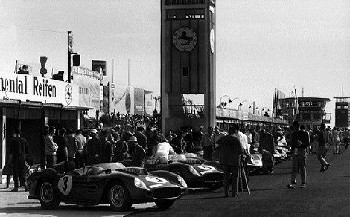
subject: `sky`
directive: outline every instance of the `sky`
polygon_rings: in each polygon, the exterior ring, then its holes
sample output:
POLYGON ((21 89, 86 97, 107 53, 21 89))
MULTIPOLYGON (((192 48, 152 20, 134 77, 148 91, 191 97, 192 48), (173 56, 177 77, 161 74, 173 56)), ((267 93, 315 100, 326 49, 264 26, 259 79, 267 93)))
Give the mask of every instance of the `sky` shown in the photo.
MULTIPOLYGON (((242 100, 247 108, 254 100, 258 106, 271 108, 274 89, 278 88, 288 96, 295 86, 300 97, 304 87, 304 96, 326 97, 332 100, 327 107, 327 112, 335 113, 333 97, 343 95, 350 96, 350 1, 344 0, 217 0, 216 13, 217 101, 224 95, 237 99, 230 106, 236 107, 242 100)), ((81 65, 91 69, 91 59, 107 60, 107 72, 111 80, 112 62, 114 62, 113 82, 119 84, 127 84, 128 59, 132 85, 160 93, 160 0, 154 0, 31 0, 0 0, 0 70, 12 72, 16 59, 26 62, 39 64, 39 56, 44 55, 49 57, 47 64, 61 70, 67 70, 67 31, 72 30, 74 39, 74 51, 81 55, 81 65)))

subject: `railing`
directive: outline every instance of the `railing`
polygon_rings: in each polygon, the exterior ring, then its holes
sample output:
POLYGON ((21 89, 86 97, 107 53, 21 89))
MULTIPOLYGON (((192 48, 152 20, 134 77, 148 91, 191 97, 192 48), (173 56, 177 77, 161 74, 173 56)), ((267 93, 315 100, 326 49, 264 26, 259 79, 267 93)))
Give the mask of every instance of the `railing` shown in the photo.
POLYGON ((240 111, 233 109, 217 108, 216 111, 216 117, 219 118, 223 118, 234 119, 244 121, 248 121, 265 122, 274 123, 287 124, 289 123, 285 120, 278 119, 276 118, 263 116, 251 113, 251 112, 240 111))

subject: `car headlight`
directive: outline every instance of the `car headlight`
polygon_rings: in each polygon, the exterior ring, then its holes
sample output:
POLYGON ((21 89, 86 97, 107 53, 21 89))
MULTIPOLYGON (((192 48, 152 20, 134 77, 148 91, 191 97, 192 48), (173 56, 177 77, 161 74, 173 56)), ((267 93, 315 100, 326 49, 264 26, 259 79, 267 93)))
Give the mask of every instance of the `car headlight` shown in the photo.
POLYGON ((201 176, 201 174, 192 166, 188 167, 190 168, 190 172, 195 175, 197 176, 201 176))
POLYGON ((134 181, 134 185, 138 188, 139 188, 143 189, 148 190, 148 189, 144 182, 138 178, 135 178, 134 181))
POLYGON ((186 187, 188 187, 186 182, 185 181, 181 176, 177 175, 177 178, 182 187, 188 188, 186 187))

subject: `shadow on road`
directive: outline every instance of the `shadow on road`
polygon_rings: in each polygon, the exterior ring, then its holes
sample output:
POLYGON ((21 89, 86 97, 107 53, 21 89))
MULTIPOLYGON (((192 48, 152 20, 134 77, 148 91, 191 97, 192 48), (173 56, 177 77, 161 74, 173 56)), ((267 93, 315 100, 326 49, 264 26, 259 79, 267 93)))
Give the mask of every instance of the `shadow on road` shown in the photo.
POLYGON ((282 188, 266 188, 264 189, 250 189, 251 192, 264 191, 270 191, 279 190, 282 188))
MULTIPOLYGON (((135 210, 131 210, 128 212, 112 212, 109 206, 94 206, 90 207, 73 205, 69 205, 61 206, 55 210, 45 210, 41 209, 40 205, 36 207, 23 207, 19 206, 13 207, 0 208, 0 213, 13 214, 25 215, 46 216, 55 216, 59 217, 68 216, 114 216, 118 215, 123 216, 128 215, 135 210)), ((30 203, 16 203, 19 204, 32 204, 30 203)))

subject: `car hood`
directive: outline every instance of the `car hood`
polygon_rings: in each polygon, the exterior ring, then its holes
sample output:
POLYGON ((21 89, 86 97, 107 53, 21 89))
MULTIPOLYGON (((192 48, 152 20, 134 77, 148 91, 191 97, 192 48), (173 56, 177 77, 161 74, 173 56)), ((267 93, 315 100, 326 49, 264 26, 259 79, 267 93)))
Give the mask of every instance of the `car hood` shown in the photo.
POLYGON ((193 165, 193 166, 199 173, 203 175, 209 173, 221 173, 223 172, 219 171, 213 166, 202 164, 198 165, 193 165))
POLYGON ((177 185, 172 183, 166 179, 164 178, 152 175, 140 175, 136 178, 138 178, 145 183, 146 186, 151 189, 155 188, 172 187, 180 187, 177 185))

